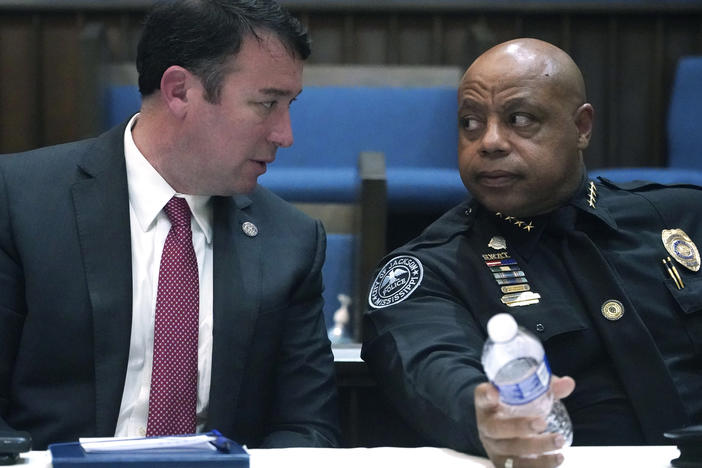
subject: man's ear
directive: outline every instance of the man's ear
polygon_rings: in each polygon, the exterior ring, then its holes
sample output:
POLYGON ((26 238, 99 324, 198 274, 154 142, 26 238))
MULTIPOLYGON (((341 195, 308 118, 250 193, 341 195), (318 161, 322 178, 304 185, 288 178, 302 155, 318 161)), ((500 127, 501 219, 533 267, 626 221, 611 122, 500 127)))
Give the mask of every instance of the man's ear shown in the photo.
POLYGON ((578 149, 583 150, 587 148, 591 137, 594 119, 594 109, 590 103, 583 103, 576 111, 574 117, 574 121, 578 131, 578 149))
POLYGON ((181 118, 185 115, 188 105, 188 99, 187 92, 192 82, 193 75, 183 67, 173 65, 166 69, 162 76, 160 86, 161 95, 164 102, 171 112, 177 117, 181 118))

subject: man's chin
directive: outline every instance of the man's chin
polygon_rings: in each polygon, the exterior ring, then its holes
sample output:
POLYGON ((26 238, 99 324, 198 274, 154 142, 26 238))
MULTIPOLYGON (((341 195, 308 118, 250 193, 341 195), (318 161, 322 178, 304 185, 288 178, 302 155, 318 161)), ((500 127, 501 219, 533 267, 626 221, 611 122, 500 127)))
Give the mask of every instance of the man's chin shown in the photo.
POLYGON ((226 187, 222 187, 219 189, 213 191, 210 187, 210 192, 206 195, 215 196, 225 196, 223 197, 238 195, 246 195, 251 193, 255 190, 258 185, 257 181, 255 179, 253 182, 239 183, 234 186, 226 187))
POLYGON ((254 184, 249 184, 239 187, 235 188, 235 190, 229 195, 247 195, 251 193, 255 190, 257 186, 257 182, 252 183, 254 184))
POLYGON ((491 212, 500 213, 507 216, 522 217, 526 217, 530 216, 525 208, 524 204, 517 201, 512 202, 508 199, 502 198, 491 198, 481 199, 477 197, 486 210, 491 212))

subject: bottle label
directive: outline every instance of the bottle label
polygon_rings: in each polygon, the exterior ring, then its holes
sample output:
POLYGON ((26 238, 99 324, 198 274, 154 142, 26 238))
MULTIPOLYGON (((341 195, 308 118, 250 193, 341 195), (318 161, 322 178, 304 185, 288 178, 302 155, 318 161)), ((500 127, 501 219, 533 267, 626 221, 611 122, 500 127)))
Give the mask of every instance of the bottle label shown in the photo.
POLYGON ((544 355, 544 360, 538 367, 535 372, 520 382, 513 384, 498 385, 493 382, 499 391, 501 399, 505 404, 512 405, 523 405, 528 403, 539 397, 547 391, 549 387, 551 372, 548 362, 544 355))

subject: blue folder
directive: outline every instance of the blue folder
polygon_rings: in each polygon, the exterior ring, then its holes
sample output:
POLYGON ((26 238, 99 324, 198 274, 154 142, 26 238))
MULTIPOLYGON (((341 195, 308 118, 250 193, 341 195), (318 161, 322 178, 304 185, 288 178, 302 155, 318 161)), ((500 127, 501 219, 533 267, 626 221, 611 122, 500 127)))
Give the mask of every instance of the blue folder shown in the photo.
POLYGON ((220 451, 206 451, 201 449, 183 450, 185 449, 171 450, 167 449, 157 450, 109 452, 105 453, 86 453, 78 442, 52 444, 48 447, 52 456, 52 468, 87 468, 94 467, 98 468, 127 466, 131 468, 145 468, 158 467, 181 468, 196 467, 194 468, 213 467, 220 468, 224 467, 241 468, 249 468, 249 455, 244 448, 237 444, 232 442, 228 453, 220 451))

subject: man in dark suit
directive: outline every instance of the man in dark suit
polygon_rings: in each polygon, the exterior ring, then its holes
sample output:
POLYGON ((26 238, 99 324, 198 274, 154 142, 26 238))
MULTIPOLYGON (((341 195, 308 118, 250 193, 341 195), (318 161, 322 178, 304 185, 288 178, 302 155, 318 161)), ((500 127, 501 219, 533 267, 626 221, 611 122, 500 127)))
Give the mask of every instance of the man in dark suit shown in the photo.
POLYGON ((147 19, 138 50, 139 85, 143 100, 141 111, 125 123, 96 138, 0 158, 0 430, 30 431, 34 449, 84 436, 135 436, 174 432, 215 429, 249 447, 335 446, 339 437, 333 360, 323 321, 321 269, 325 251, 325 233, 319 224, 255 183, 279 148, 293 144, 288 107, 301 90, 302 62, 309 54, 309 41, 303 26, 272 1, 179 0, 157 3, 147 19), (166 386, 188 360, 192 386, 176 386, 174 407, 154 415, 154 383, 163 332, 181 346, 186 327, 177 317, 167 332, 160 331, 159 315, 171 292, 194 286, 186 302, 195 304, 193 355, 190 361, 177 352, 167 357, 166 386), (195 280, 177 283, 185 274, 176 270, 163 287, 167 246, 176 222, 164 210, 175 200, 184 210, 195 280), (172 426, 176 413, 184 416, 184 426, 172 426), (176 398, 192 394, 187 406, 176 398))

